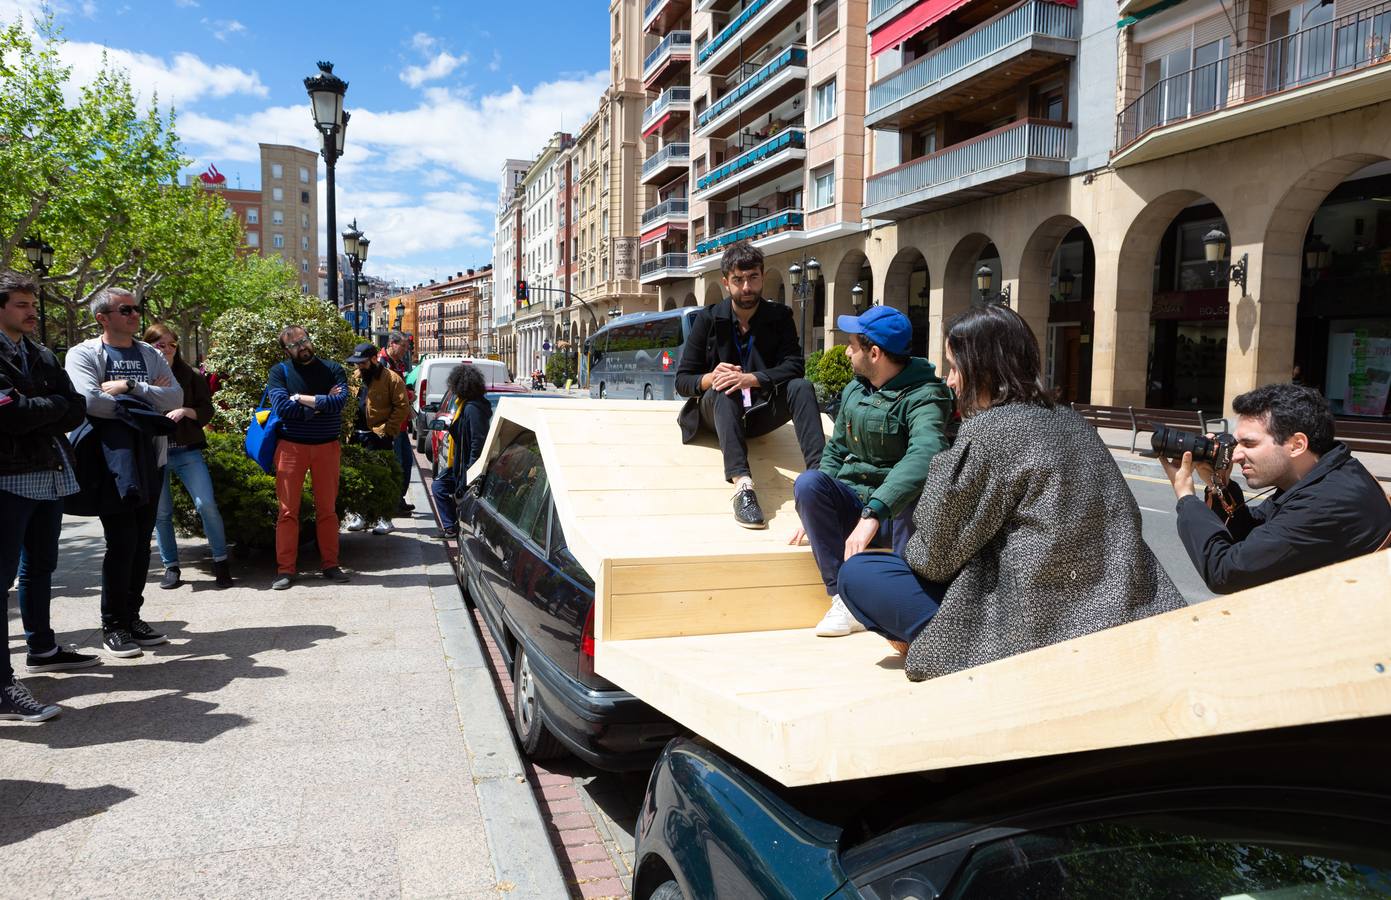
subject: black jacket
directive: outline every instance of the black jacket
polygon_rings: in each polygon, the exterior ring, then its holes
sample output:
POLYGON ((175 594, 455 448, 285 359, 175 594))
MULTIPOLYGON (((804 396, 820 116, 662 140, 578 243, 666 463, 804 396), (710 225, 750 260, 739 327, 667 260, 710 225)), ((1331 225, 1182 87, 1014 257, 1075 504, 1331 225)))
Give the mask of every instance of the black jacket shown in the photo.
MULTIPOLYGON (((703 393, 700 384, 703 375, 711 371, 720 363, 742 364, 735 342, 736 324, 730 297, 703 309, 691 317, 690 330, 683 346, 675 378, 675 389, 681 396, 696 399, 703 393)), ((792 380, 805 376, 804 360, 791 309, 784 304, 761 300, 750 321, 750 333, 762 366, 754 370, 763 391, 772 391, 792 380)), ((699 428, 698 402, 687 402, 679 417, 685 442, 692 440, 699 428)))
POLYGON ((66 498, 64 510, 68 515, 85 516, 103 515, 158 502, 163 486, 158 449, 153 438, 173 434, 175 423, 142 399, 119 394, 115 399, 116 418, 108 419, 92 416, 73 433, 79 492, 66 498))
POLYGON ((1342 443, 1337 443, 1302 480, 1286 491, 1278 491, 1264 502, 1250 508, 1243 503, 1240 488, 1229 485, 1229 496, 1239 504, 1228 525, 1197 496, 1184 497, 1177 502, 1178 533, 1193 562, 1210 590, 1222 595, 1374 552, 1391 531, 1391 504, 1380 485, 1342 443))
POLYGON ((0 475, 11 475, 60 468, 63 453, 72 461, 72 451, 65 434, 80 425, 85 416, 86 402, 74 389, 65 371, 51 351, 24 337, 30 362, 29 375, 25 377, 15 351, 7 341, 0 340, 0 475))
POLYGON ((196 416, 179 421, 170 439, 171 445, 194 449, 207 447, 203 428, 210 423, 214 413, 211 397, 211 391, 206 377, 176 355, 171 369, 177 382, 183 390, 183 406, 194 410, 196 416))

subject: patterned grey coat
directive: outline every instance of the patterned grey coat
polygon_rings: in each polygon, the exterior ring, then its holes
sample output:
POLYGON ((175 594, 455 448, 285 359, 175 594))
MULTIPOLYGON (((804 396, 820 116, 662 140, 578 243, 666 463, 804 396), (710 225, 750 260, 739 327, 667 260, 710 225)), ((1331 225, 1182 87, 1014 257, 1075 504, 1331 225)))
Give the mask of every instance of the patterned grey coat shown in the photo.
POLYGON ((905 550, 906 560, 921 578, 949 584, 940 610, 911 643, 905 666, 909 680, 921 681, 1185 606, 1185 601, 1142 538, 1140 510, 1113 459, 1092 427, 1070 409, 1007 403, 965 418, 954 447, 934 457, 914 518, 916 529, 905 550))

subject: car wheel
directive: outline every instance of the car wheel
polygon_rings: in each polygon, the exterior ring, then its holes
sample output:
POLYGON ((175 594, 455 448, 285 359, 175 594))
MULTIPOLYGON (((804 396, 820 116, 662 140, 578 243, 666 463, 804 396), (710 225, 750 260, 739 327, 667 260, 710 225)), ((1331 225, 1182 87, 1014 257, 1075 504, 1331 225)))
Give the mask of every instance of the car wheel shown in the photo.
POLYGON ((428 442, 428 437, 429 433, 421 429, 417 429, 416 442, 416 452, 422 454, 426 453, 428 442))
POLYGON ((658 886, 649 896, 649 900, 684 900, 684 895, 676 881, 670 880, 658 886))
POLYGON ((643 391, 643 399, 649 401, 653 400, 653 391, 651 385, 645 385, 643 391))
POLYGON ((534 759, 551 759, 566 755, 566 748, 545 727, 541 714, 541 702, 534 675, 525 649, 519 645, 516 651, 513 678, 513 723, 523 750, 528 757, 534 759))
POLYGON ((606 384, 601 382, 599 386, 599 390, 598 395, 600 399, 606 399, 607 395, 606 384))

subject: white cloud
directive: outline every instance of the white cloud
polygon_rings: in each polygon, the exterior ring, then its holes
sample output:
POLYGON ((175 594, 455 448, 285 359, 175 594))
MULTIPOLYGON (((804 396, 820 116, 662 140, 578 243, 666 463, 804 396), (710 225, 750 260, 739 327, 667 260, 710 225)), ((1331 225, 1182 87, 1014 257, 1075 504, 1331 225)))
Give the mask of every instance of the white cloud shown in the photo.
POLYGON ((198 0, 175 0, 175 6, 182 8, 195 8, 200 5, 198 0))
POLYGON ((216 40, 225 42, 229 36, 243 34, 247 32, 246 26, 238 20, 232 19, 223 19, 211 20, 205 17, 200 21, 213 35, 216 40))
POLYGON ((97 11, 97 4, 91 0, 85 0, 80 5, 81 14, 86 18, 95 18, 97 11))
POLYGON ((426 83, 446 77, 468 61, 467 55, 460 55, 456 56, 445 51, 440 51, 426 64, 422 66, 407 66, 399 75, 400 79, 412 88, 417 88, 426 83))
POLYGON ((161 103, 183 106, 205 97, 219 98, 234 95, 267 96, 268 90, 255 71, 248 71, 229 65, 207 63, 193 53, 177 52, 167 59, 147 54, 112 48, 89 42, 71 42, 61 46, 60 54, 64 62, 73 67, 73 83, 85 84, 93 80, 100 69, 104 54, 111 64, 127 71, 135 91, 147 101, 157 93, 161 103))

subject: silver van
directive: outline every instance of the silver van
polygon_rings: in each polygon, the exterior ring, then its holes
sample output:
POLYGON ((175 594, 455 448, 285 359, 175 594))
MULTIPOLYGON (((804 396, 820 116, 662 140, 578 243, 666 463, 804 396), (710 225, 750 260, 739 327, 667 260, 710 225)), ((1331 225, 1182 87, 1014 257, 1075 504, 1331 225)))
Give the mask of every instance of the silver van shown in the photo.
POLYGON ((699 307, 685 307, 674 310, 626 315, 598 330, 589 341, 590 373, 590 395, 595 398, 678 399, 674 383, 682 347, 689 332, 691 317, 699 311, 699 307))

